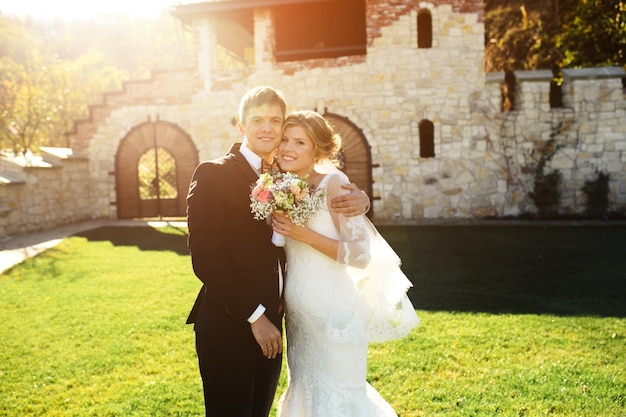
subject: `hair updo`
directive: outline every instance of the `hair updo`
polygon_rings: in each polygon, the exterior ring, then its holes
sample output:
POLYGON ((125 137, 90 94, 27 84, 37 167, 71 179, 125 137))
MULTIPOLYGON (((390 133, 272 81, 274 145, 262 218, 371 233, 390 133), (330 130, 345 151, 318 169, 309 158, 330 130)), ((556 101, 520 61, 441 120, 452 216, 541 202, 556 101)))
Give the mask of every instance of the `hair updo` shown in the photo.
POLYGON ((335 132, 333 128, 319 113, 309 110, 299 110, 288 115, 283 126, 283 130, 292 127, 299 126, 304 128, 315 147, 315 153, 314 157, 316 162, 325 159, 333 160, 337 155, 341 147, 342 142, 339 134, 335 132))

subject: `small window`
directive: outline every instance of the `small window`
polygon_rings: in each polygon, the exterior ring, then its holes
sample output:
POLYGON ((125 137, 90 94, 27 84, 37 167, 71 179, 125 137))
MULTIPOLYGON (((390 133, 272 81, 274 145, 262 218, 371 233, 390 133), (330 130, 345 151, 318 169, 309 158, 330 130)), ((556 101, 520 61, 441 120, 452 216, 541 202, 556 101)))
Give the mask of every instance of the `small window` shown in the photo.
POLYGON ((422 9, 418 11, 417 20, 418 44, 418 48, 422 49, 425 48, 432 48, 432 40, 433 36, 432 29, 432 17, 431 12, 427 9, 422 9))
POLYGON ((562 89, 563 77, 559 66, 554 66, 552 70, 553 76, 550 82, 549 98, 550 104, 550 108, 563 108, 563 96, 562 89))
POLYGON ((516 76, 512 70, 506 70, 504 77, 504 82, 501 87, 501 110, 504 112, 509 112, 515 110, 516 87, 517 83, 516 76))
POLYGON ((430 121, 425 119, 420 121, 419 126, 420 153, 420 157, 425 158, 430 158, 435 157, 434 140, 434 124, 430 121))

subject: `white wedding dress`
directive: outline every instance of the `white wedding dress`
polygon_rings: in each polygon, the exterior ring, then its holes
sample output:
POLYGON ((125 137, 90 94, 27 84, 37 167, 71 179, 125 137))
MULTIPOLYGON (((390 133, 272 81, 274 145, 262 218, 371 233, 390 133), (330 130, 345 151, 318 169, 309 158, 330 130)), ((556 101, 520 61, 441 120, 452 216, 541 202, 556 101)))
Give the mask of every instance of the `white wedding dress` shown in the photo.
MULTIPOLYGON (((372 307, 350 271, 358 269, 349 267, 300 242, 288 238, 285 247, 287 258, 287 274, 285 288, 287 355, 289 374, 289 385, 279 402, 278 417, 377 417, 396 416, 394 410, 366 381, 368 342, 375 339, 368 332, 372 325, 372 307)), ((365 216, 347 219, 352 223, 339 233, 336 228, 325 201, 319 211, 307 222, 307 226, 321 234, 339 240, 344 247, 356 246, 343 252, 343 256, 354 259, 358 265, 368 245, 365 216)), ((418 321, 413 307, 403 294, 404 321, 397 336, 405 336, 418 321)), ((319 188, 325 188, 331 175, 327 175, 320 184, 319 188)), ((407 280, 402 291, 404 295, 410 284, 407 280)))

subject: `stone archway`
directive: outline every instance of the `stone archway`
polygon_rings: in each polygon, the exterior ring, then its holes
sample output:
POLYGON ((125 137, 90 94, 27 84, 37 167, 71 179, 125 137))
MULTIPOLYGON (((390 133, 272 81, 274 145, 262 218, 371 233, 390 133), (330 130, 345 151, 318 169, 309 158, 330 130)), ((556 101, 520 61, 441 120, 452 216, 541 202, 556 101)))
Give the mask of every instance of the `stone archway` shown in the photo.
POLYGON ((148 121, 133 128, 121 141, 116 154, 115 163, 117 218, 181 217, 186 215, 186 197, 190 180, 199 160, 197 149, 188 134, 174 124, 158 120, 154 122, 148 121))
MULTIPOLYGON (((340 157, 342 169, 350 179, 354 183, 362 190, 368 194, 370 201, 374 201, 372 190, 373 179, 372 178, 372 170, 371 147, 361 129, 347 118, 336 114, 326 112, 322 115, 333 127, 342 139, 342 145, 340 157)), ((373 204, 368 214, 369 217, 374 217, 373 204)))

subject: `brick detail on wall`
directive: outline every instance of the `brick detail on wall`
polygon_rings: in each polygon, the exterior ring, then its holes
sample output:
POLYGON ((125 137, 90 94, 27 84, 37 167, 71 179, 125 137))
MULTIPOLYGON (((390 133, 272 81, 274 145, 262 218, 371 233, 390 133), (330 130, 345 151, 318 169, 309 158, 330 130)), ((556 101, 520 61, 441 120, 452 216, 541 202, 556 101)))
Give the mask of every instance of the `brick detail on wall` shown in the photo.
POLYGON ((88 119, 75 121, 73 131, 67 133, 70 146, 77 154, 86 153, 90 139, 96 132, 98 127, 114 110, 128 106, 147 105, 167 105, 188 103, 193 94, 202 89, 202 81, 195 71, 154 71, 150 79, 129 81, 123 83, 123 88, 119 91, 102 93, 102 103, 90 106, 88 119))

